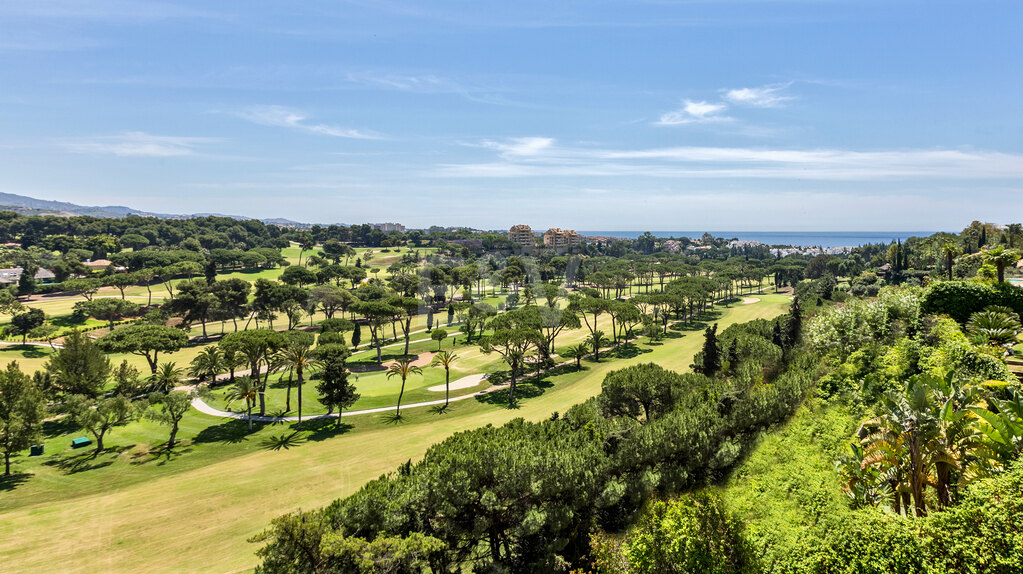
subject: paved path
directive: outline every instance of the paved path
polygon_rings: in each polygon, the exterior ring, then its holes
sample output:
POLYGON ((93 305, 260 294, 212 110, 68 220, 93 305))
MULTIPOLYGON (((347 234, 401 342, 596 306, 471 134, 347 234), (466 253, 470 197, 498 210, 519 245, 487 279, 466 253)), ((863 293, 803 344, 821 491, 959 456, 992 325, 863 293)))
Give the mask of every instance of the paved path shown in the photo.
MULTIPOLYGON (((223 411, 212 407, 200 398, 194 398, 191 405, 197 410, 207 415, 243 420, 247 420, 247 415, 242 412, 233 412, 223 411)), ((389 412, 397 410, 396 406, 342 412, 342 416, 354 416, 358 415, 389 412)), ((258 422, 291 422, 298 421, 298 416, 288 416, 282 417, 253 415, 252 420, 258 422)), ((472 398, 506 386, 493 386, 487 389, 466 395, 451 398, 448 402, 455 402, 472 398)), ((428 406, 444 405, 446 401, 443 399, 402 405, 404 409, 428 406)), ((309 420, 327 418, 336 418, 336 414, 321 414, 304 416, 303 420, 309 420)))

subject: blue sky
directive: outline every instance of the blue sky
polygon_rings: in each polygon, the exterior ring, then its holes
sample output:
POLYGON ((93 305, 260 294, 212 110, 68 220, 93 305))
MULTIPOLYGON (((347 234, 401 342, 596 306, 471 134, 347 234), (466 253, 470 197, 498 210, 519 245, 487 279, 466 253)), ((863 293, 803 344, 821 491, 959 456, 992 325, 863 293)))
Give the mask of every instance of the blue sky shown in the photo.
POLYGON ((409 226, 448 225, 500 228, 519 223, 593 230, 835 230, 959 229, 973 220, 1023 221, 1023 10, 1017 1, 696 0, 512 2, 449 1, 191 2, 5 0, 0 9, 0 191, 95 205, 117 204, 168 213, 215 212, 316 222, 399 221, 409 226))

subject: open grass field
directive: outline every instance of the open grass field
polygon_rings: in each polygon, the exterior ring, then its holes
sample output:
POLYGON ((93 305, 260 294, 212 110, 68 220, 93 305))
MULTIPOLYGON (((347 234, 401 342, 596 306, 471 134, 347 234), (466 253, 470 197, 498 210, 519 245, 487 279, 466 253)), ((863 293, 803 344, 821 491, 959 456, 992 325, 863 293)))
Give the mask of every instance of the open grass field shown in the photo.
MULTIPOLYGON (((115 430, 108 440, 110 451, 94 458, 68 450, 71 435, 60 436, 60 428, 49 429, 57 434, 47 442, 47 456, 32 459, 18 458, 16 470, 23 474, 0 484, 0 560, 6 572, 60 571, 65 572, 246 572, 256 564, 255 545, 245 542, 275 516, 299 508, 315 508, 356 490, 367 481, 391 470, 406 460, 419 458, 428 447, 455 432, 488 424, 501 424, 518 416, 538 421, 596 394, 607 371, 650 360, 672 369, 685 370, 703 342, 699 331, 687 331, 681 336, 656 344, 640 343, 633 358, 586 362, 584 370, 547 377, 541 385, 523 385, 526 397, 515 410, 474 398, 454 404, 443 414, 427 408, 409 409, 399 424, 377 414, 346 418, 342 431, 327 428, 327 420, 296 433, 292 425, 259 425, 253 434, 245 434, 245 422, 217 419, 193 412, 186 417, 174 455, 156 449, 168 431, 148 421, 115 430)), ((720 308, 708 317, 722 325, 781 314, 790 301, 783 295, 765 295, 759 303, 720 308)))

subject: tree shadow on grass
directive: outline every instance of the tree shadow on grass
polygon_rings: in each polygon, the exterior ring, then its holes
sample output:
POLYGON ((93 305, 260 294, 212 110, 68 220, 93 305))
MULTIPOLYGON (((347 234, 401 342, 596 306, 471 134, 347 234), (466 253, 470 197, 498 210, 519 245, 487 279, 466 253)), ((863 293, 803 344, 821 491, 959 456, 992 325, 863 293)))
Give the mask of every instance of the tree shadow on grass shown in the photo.
POLYGON ((283 418, 289 416, 289 411, 282 409, 272 412, 268 412, 267 415, 279 419, 272 421, 267 424, 274 425, 288 424, 290 421, 283 420, 285 419, 283 418))
POLYGON ((387 424, 400 424, 405 422, 403 416, 397 413, 388 413, 381 417, 381 421, 387 424))
MULTIPOLYGON (((516 386, 515 397, 515 403, 509 404, 510 387, 501 388, 487 393, 476 396, 476 400, 481 403, 501 406, 515 409, 519 408, 522 400, 534 398, 541 395, 548 389, 553 387, 553 383, 546 379, 539 380, 533 379, 518 382, 516 386)), ((548 373, 549 376, 555 373, 548 373)), ((570 370, 574 370, 573 366, 570 370)))
POLYGON ((380 364, 376 364, 375 360, 371 362, 363 361, 352 363, 348 363, 348 369, 353 373, 357 373, 378 372, 386 370, 386 367, 380 364))
POLYGON ((0 492, 13 490, 26 481, 33 475, 31 473, 23 472, 14 472, 8 476, 0 475, 0 492))
POLYGON ((136 445, 128 445, 104 449, 98 453, 93 450, 89 452, 72 454, 63 457, 51 459, 42 464, 49 466, 54 466, 69 475, 105 467, 113 464, 114 459, 127 450, 132 449, 136 445))
POLYGON ((300 431, 294 431, 289 434, 273 435, 264 439, 260 444, 260 447, 265 450, 275 451, 286 450, 299 446, 307 441, 306 437, 302 435, 300 431))
POLYGON ((21 344, 4 348, 5 351, 10 351, 19 352, 23 358, 41 358, 48 357, 49 355, 50 348, 36 345, 28 345, 21 344))
MULTIPOLYGON (((202 443, 218 443, 237 444, 248 440, 249 431, 246 419, 232 419, 223 423, 205 428, 197 434, 193 442, 197 444, 202 443)), ((253 432, 257 432, 266 424, 258 421, 253 421, 253 432)))
POLYGON ((622 359, 634 358, 640 355, 653 352, 653 350, 641 348, 631 342, 621 346, 617 351, 611 350, 605 355, 611 358, 622 359))
POLYGON ((42 426, 42 431, 44 436, 50 438, 64 436, 80 429, 67 415, 60 418, 44 422, 42 426))
POLYGON ((355 427, 351 423, 341 422, 339 427, 336 418, 330 417, 315 419, 303 423, 303 430, 309 431, 308 440, 313 441, 320 441, 347 433, 355 427))
POLYGON ((438 414, 438 415, 446 413, 450 408, 450 404, 446 405, 442 404, 441 405, 437 405, 430 407, 429 411, 434 414, 438 414))
POLYGON ((140 452, 132 455, 131 465, 138 466, 156 462, 158 466, 162 466, 178 458, 182 455, 192 452, 192 448, 181 448, 181 443, 177 442, 174 449, 167 449, 166 446, 145 452, 140 452))

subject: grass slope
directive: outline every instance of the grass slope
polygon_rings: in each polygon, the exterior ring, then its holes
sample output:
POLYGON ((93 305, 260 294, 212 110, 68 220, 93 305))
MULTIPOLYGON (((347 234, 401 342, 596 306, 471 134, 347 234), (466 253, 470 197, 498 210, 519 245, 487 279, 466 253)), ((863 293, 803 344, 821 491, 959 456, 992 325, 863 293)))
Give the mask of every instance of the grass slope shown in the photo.
MULTIPOLYGON (((300 508, 316 508, 355 491, 366 482, 423 453, 431 445, 458 431, 489 424, 500 425, 514 418, 543 419, 598 393, 605 374, 633 363, 653 361, 671 369, 685 370, 703 343, 699 331, 655 345, 640 344, 643 352, 632 358, 588 364, 582 372, 571 372, 546 379, 551 385, 541 396, 523 401, 518 409, 503 409, 474 399, 457 403, 444 415, 425 409, 408 410, 404 421, 396 425, 375 414, 346 420, 352 426, 340 436, 331 430, 303 433, 306 443, 292 446, 286 438, 293 430, 284 426, 264 426, 252 435, 244 434, 243 421, 224 421, 191 412, 181 433, 181 453, 170 459, 149 453, 149 447, 162 441, 165 430, 142 422, 132 438, 115 430, 108 443, 117 451, 78 464, 93 467, 75 472, 76 454, 64 467, 19 461, 18 470, 29 470, 35 475, 0 483, 0 559, 6 573, 58 570, 65 572, 130 572, 247 571, 256 564, 255 547, 244 540, 263 529, 272 517, 300 508)), ((716 319, 722 328, 733 323, 775 316, 785 311, 789 301, 785 295, 765 295, 759 303, 722 309, 716 319)), ((55 442, 49 452, 63 447, 55 442)))

